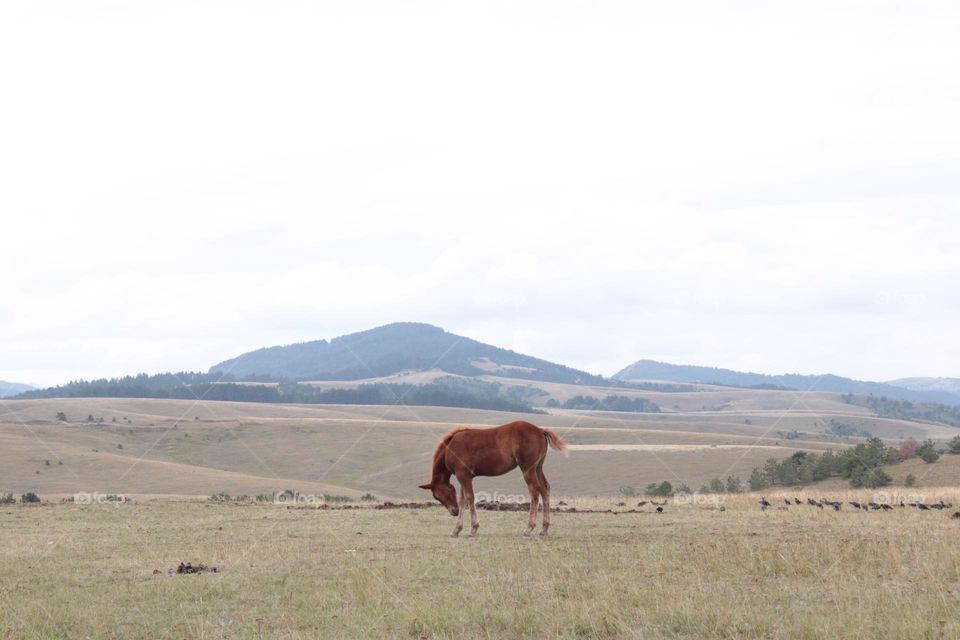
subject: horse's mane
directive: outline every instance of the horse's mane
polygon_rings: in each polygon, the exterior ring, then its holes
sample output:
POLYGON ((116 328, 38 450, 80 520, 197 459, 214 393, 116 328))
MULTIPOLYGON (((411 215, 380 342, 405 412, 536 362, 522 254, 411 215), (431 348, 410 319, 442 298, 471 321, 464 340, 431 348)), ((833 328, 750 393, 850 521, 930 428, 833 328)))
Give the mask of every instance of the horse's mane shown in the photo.
POLYGON ((441 436, 437 447, 433 456, 433 471, 435 478, 443 463, 443 457, 446 447, 454 435, 463 431, 469 430, 467 427, 459 426, 451 429, 441 436))

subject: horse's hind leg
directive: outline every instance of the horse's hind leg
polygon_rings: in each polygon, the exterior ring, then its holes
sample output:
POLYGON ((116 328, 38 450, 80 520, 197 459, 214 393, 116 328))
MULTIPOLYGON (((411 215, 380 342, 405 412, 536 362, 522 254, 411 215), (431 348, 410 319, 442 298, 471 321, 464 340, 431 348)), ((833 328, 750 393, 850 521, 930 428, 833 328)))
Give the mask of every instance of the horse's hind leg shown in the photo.
POLYGON ((528 526, 523 535, 530 536, 536 525, 536 520, 538 508, 538 501, 540 493, 539 488, 539 480, 535 468, 531 467, 522 473, 527 484, 530 495, 530 509, 528 522, 528 526))
POLYGON ((545 477, 542 469, 543 461, 541 460, 536 469, 538 479, 540 488, 541 498, 543 505, 543 509, 542 528, 540 534, 541 537, 547 537, 550 524, 550 503, 549 501, 550 487, 549 483, 545 477))
POLYGON ((466 493, 465 486, 461 480, 460 502, 457 521, 452 533, 452 537, 457 538, 463 528, 464 513, 466 506, 466 493))

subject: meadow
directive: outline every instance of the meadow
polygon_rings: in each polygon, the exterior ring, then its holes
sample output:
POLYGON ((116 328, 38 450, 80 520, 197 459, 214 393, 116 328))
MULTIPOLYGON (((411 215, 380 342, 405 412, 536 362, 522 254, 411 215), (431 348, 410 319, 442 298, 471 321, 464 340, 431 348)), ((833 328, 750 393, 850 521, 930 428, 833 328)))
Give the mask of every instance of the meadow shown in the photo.
MULTIPOLYGON (((772 508, 761 512, 758 493, 669 499, 662 514, 638 495, 649 482, 702 484, 715 477, 742 476, 768 458, 846 446, 857 439, 842 440, 825 433, 825 421, 837 419, 893 434, 939 437, 956 432, 943 426, 878 418, 829 394, 806 395, 798 409, 795 394, 739 390, 674 393, 676 406, 654 415, 551 409, 547 415, 522 416, 559 431, 572 445, 568 458, 551 450, 545 468, 557 507, 548 540, 522 538, 526 514, 513 511, 480 511, 480 537, 451 539, 452 519, 420 490, 438 436, 454 425, 494 425, 520 417, 498 412, 438 407, 295 405, 98 398, 5 401, 0 412, 0 493, 38 492, 41 504, 0 504, 0 639, 12 638, 765 638, 960 638, 960 519, 950 518, 957 508, 926 511, 898 506, 889 511, 832 510, 793 504, 793 497, 853 501, 945 500, 960 507, 960 456, 945 456, 933 465, 913 459, 891 468, 895 486, 855 493, 836 477, 798 492, 767 492, 772 508), (277 502, 271 496, 286 489, 302 494, 300 501, 277 502), (378 504, 414 500, 417 508, 381 509, 378 504), (181 563, 217 570, 177 574, 181 563), (912 489, 902 487, 908 472, 917 480, 912 489), (123 494, 128 502, 110 502, 107 494, 123 494), (247 497, 215 502, 214 494, 247 497)), ((477 494, 526 500, 519 472, 477 480, 477 494)))
MULTIPOLYGON (((745 638, 957 638, 960 634, 960 523, 946 511, 921 512, 908 507, 876 512, 822 510, 805 505, 779 509, 780 496, 767 495, 775 507, 762 513, 755 495, 737 495, 691 503, 668 502, 662 515, 630 502, 621 507, 611 500, 566 498, 570 506, 621 512, 555 514, 549 540, 520 537, 524 513, 480 511, 480 537, 450 539, 451 517, 439 508, 379 510, 370 505, 348 509, 249 503, 241 505, 199 501, 21 505, 0 508, 0 637, 7 638, 745 638), (179 575, 174 569, 185 562, 217 570, 179 575)), ((960 504, 960 491, 930 488, 924 496, 960 504)), ((875 498, 874 494, 833 492, 830 496, 846 500, 875 498)))
MULTIPOLYGON (((491 411, 429 407, 342 405, 286 405, 208 401, 90 398, 7 401, 0 404, 0 492, 33 492, 57 500, 81 491, 140 496, 193 497, 222 492, 253 495, 284 490, 358 497, 370 492, 380 498, 422 499, 418 485, 428 480, 429 459, 439 436, 455 425, 496 425, 521 417, 558 431, 572 446, 568 458, 551 452, 545 467, 556 491, 568 496, 613 496, 640 492, 651 482, 685 483, 695 489, 715 478, 746 477, 768 458, 784 458, 799 450, 814 451, 846 446, 859 440, 830 437, 824 432, 831 419, 894 437, 905 436, 946 438, 958 430, 939 425, 878 418, 860 407, 842 404, 835 394, 807 394, 800 405, 792 392, 731 390, 665 394, 678 408, 672 410, 662 398, 663 413, 640 414, 552 409, 545 415, 522 415, 491 411)), ((524 489, 518 474, 481 480, 477 489, 512 493, 524 489)), ((551 393, 573 392, 553 384, 551 393)), ((936 477, 937 483, 952 484, 947 477, 936 477)))

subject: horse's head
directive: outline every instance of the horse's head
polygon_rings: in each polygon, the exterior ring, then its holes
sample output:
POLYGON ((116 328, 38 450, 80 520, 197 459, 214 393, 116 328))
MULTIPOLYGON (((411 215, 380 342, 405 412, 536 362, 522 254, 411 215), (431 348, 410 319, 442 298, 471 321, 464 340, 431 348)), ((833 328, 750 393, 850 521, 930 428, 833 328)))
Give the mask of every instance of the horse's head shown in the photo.
POLYGON ((457 498, 456 491, 452 484, 448 483, 430 483, 418 486, 421 489, 430 490, 435 498, 443 505, 447 508, 451 515, 455 516, 459 516, 459 508, 457 498))

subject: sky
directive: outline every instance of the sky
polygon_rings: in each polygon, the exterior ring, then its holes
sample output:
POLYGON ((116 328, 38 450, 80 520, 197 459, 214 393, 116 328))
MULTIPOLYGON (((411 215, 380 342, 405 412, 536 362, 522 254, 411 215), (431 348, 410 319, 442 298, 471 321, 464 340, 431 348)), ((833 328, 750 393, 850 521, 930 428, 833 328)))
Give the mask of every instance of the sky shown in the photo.
POLYGON ((641 358, 773 373, 832 373, 865 379, 960 375, 960 4, 948 2, 350 2, 32 2, 10 0, 0 10, 0 379, 41 385, 139 372, 200 370, 250 349, 341 335, 395 321, 425 321, 489 343, 607 375, 641 358))

